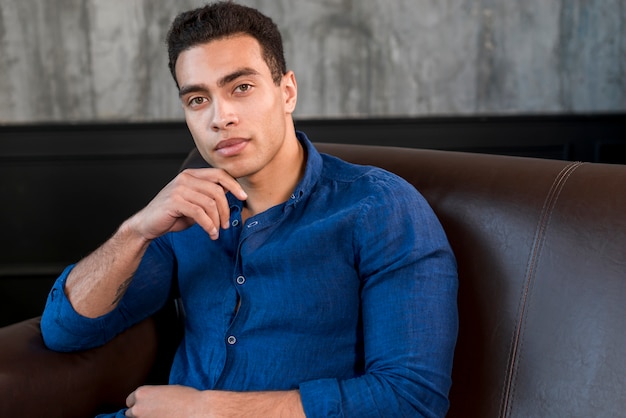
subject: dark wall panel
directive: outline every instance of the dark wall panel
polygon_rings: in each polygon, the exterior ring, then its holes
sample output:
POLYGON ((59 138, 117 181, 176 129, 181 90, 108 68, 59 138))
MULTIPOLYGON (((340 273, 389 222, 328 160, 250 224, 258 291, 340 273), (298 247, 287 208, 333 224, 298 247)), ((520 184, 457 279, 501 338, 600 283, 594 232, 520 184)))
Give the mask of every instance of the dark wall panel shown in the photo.
MULTIPOLYGON (((0 308, 0 326, 39 314, 52 281, 67 264, 77 261, 109 237, 123 220, 144 206, 176 173, 193 144, 185 123, 45 125, 0 126, 0 278, 0 294, 4 298, 0 308)), ((303 120, 296 122, 296 127, 306 132, 313 141, 412 147, 626 164, 626 115, 595 115, 591 116, 465 118, 303 120)))

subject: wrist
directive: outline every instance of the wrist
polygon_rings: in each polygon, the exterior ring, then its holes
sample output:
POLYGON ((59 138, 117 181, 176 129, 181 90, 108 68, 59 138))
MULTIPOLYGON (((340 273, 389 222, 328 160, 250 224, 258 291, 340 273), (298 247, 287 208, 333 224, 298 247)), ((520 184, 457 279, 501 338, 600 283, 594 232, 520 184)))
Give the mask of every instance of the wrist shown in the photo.
POLYGON ((141 225, 141 221, 137 213, 125 221, 121 224, 116 233, 116 234, 121 240, 126 242, 130 241, 135 242, 141 247, 149 245, 152 240, 152 238, 147 237, 146 234, 142 233, 140 226, 141 225))

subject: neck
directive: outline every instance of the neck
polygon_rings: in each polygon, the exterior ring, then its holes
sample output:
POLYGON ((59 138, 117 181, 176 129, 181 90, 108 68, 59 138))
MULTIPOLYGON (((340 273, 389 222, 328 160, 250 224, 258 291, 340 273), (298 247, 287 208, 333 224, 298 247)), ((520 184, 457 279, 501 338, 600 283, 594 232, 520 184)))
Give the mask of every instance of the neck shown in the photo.
POLYGON ((298 183, 303 177, 306 165, 306 157, 304 149, 294 132, 293 137, 287 140, 282 150, 276 156, 272 163, 272 169, 265 170, 252 176, 238 179, 248 196, 244 206, 242 216, 244 220, 259 213, 263 212, 272 207, 285 202, 290 198, 298 183))

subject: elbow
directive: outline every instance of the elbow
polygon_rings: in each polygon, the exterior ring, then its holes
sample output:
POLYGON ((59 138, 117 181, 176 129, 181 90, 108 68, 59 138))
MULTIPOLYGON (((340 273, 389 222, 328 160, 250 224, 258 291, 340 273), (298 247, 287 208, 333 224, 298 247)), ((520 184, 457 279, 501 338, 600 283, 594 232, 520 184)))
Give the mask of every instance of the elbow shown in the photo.
POLYGON ((62 316, 54 306, 48 305, 44 310, 40 323, 40 328, 41 334, 45 347, 53 351, 62 352, 73 352, 93 348, 102 345, 96 335, 82 335, 77 328, 73 333, 71 323, 72 321, 68 319, 69 324, 63 321, 62 316))
POLYGON ((60 352, 70 352, 79 350, 75 340, 78 339, 67 332, 64 328, 53 316, 55 316, 49 312, 45 310, 40 323, 41 333, 44 345, 50 350, 60 352))

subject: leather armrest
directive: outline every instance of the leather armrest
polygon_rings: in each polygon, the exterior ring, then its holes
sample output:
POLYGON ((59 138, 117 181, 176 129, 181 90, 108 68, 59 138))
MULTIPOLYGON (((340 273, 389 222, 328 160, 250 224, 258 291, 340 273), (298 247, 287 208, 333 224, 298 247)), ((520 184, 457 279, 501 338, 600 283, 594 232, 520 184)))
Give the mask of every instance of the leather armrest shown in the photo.
POLYGON ((39 324, 41 318, 34 318, 0 329, 0 417, 61 417, 65 418, 94 416, 97 412, 114 412, 123 407, 128 394, 146 381, 157 355, 157 335, 155 321, 150 318, 119 335, 103 347, 74 353, 57 353, 46 348, 42 339, 39 324))

